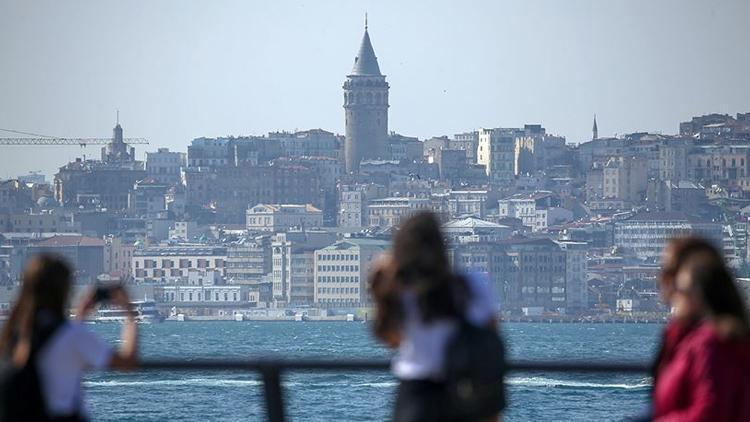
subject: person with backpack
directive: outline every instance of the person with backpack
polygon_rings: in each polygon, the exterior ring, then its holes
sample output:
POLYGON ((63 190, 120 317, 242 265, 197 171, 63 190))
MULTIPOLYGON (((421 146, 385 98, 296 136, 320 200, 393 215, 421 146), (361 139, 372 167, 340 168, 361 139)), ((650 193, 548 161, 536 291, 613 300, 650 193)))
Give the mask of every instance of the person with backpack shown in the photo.
POLYGON ((505 363, 503 343, 497 331, 495 305, 485 277, 478 274, 460 275, 451 270, 438 220, 433 213, 423 212, 413 216, 402 225, 394 237, 392 254, 380 258, 371 272, 371 291, 376 307, 376 316, 373 327, 376 338, 397 351, 392 363, 392 372, 400 381, 396 396, 393 420, 398 422, 421 421, 497 421, 506 404, 504 386, 505 363))
POLYGON ((130 306, 127 294, 122 287, 92 289, 79 306, 76 315, 78 321, 70 321, 68 305, 72 274, 71 269, 62 258, 47 253, 31 258, 25 268, 19 295, 0 334, 0 351, 4 360, 0 382, 0 421, 87 421, 87 413, 83 403, 81 380, 86 369, 130 369, 137 365, 137 328, 131 311, 122 328, 120 350, 114 350, 102 339, 83 325, 81 321, 103 299, 129 310, 130 306))

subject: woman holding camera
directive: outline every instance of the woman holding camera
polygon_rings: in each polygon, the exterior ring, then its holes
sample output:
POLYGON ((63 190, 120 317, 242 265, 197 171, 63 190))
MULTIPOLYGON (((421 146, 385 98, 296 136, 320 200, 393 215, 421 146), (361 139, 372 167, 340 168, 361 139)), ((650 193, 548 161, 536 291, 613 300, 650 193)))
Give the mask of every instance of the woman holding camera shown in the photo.
POLYGON ((98 301, 105 300, 130 311, 129 299, 123 287, 92 289, 77 309, 75 322, 68 319, 68 305, 72 274, 70 267, 60 258, 52 255, 38 255, 29 261, 23 274, 20 294, 0 335, 0 350, 8 365, 17 371, 11 381, 4 380, 2 411, 6 420, 36 419, 74 421, 87 420, 87 413, 83 404, 81 382, 84 371, 88 369, 128 369, 137 366, 137 327, 131 311, 122 326, 120 349, 115 350, 96 334, 86 328, 81 322, 95 307, 98 301), (23 392, 26 397, 17 401, 13 395, 19 395, 23 392), (30 371, 34 374, 18 375, 23 371, 30 371))

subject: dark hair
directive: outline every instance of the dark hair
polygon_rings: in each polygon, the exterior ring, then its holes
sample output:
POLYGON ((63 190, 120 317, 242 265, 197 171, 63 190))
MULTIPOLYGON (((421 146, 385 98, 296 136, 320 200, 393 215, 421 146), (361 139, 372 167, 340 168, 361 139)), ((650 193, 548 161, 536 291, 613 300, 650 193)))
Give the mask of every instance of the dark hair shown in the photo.
POLYGON ((42 310, 46 311, 52 318, 63 320, 67 318, 66 311, 71 282, 71 270, 67 263, 60 257, 52 254, 43 254, 32 257, 27 263, 22 278, 22 283, 19 295, 0 334, 0 353, 10 353, 14 340, 26 339, 30 338, 35 327, 37 314, 42 310))
POLYGON ((404 314, 402 307, 400 294, 405 290, 413 292, 416 296, 418 310, 423 321, 428 322, 445 317, 458 317, 462 313, 466 303, 467 289, 465 284, 451 269, 439 223, 435 215, 430 212, 420 212, 403 223, 394 238, 391 268, 379 268, 371 274, 372 293, 377 307, 375 326, 375 334, 383 340, 388 333, 398 329, 403 322, 404 314))
POLYGON ((747 313, 743 299, 729 270, 717 251, 700 250, 688 254, 680 271, 689 271, 692 283, 692 287, 696 289, 714 320, 719 320, 727 318, 733 322, 732 334, 739 335, 747 335, 750 330, 747 313))
POLYGON ((715 255, 718 259, 722 259, 719 251, 708 241, 702 238, 694 236, 685 236, 671 239, 664 249, 672 256, 671 262, 664 262, 662 272, 674 277, 681 267, 686 261, 690 255, 699 252, 703 252, 715 255))

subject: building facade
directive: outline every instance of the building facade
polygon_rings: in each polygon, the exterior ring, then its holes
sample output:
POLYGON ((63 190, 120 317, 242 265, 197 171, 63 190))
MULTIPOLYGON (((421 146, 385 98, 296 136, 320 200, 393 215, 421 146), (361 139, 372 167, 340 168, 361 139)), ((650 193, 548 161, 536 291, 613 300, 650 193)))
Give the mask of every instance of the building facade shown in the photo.
POLYGON ((356 238, 351 238, 336 242, 332 245, 315 251, 314 256, 314 302, 320 306, 331 307, 357 307, 367 305, 370 301, 367 282, 370 263, 387 248, 388 242, 383 240, 356 238))

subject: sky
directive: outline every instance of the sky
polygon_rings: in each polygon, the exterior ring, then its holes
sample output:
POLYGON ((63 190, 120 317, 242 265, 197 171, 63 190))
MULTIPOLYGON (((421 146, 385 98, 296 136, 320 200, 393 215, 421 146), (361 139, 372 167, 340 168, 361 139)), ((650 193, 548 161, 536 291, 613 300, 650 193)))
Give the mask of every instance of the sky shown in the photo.
MULTIPOLYGON (((512 127, 541 122, 549 132, 565 136, 572 143, 590 139, 593 114, 597 115, 600 137, 639 131, 676 133, 680 121, 711 112, 733 113, 750 111, 749 1, 743 0, 533 0, 409 1, 389 0, 227 1, 0 0, 0 128, 71 137, 110 137, 118 108, 125 136, 149 138, 145 151, 163 147, 185 152, 191 139, 202 136, 259 135, 272 131, 319 128, 343 134, 344 122, 342 83, 350 70, 362 37, 365 12, 369 17, 369 31, 380 66, 390 85, 389 130, 421 138, 458 133, 484 127, 512 127)), ((98 149, 73 147, 0 147, 0 179, 40 170, 48 175, 78 155, 98 156, 98 149)))

